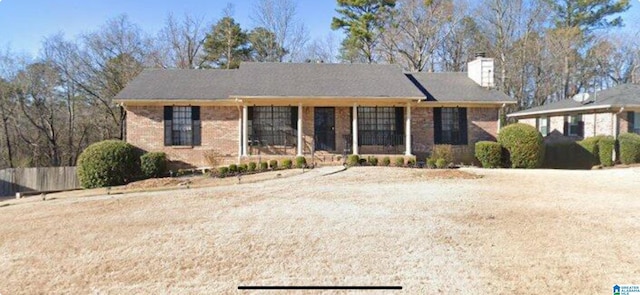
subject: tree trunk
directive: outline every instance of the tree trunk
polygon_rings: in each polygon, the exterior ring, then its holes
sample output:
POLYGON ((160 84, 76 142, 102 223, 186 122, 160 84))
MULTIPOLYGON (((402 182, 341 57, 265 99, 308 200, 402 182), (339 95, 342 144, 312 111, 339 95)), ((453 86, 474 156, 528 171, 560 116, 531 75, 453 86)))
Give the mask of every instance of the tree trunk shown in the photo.
POLYGON ((5 143, 7 151, 8 156, 9 168, 14 168, 13 163, 13 157, 12 150, 9 133, 7 121, 7 118, 3 118, 3 127, 5 138, 5 143))

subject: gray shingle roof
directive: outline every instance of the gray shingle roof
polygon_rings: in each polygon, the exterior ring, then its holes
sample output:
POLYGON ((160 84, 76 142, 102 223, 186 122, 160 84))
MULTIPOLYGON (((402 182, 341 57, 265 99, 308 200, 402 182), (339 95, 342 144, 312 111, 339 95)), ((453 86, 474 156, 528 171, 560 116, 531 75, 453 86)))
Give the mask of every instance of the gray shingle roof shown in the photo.
POLYGON ((397 98, 423 98, 424 96, 404 75, 401 67, 394 65, 352 64, 281 63, 242 63, 238 72, 242 82, 235 94, 239 96, 290 97, 381 97, 397 98))
POLYGON ((466 73, 427 73, 421 72, 407 74, 408 78, 413 81, 415 85, 424 92, 428 101, 451 102, 488 102, 492 103, 503 102, 515 102, 515 100, 498 90, 482 87, 469 78, 466 73))
POLYGON ((129 83, 115 98, 119 100, 184 100, 199 99, 203 100, 226 99, 236 97, 297 97, 374 98, 407 98, 446 102, 482 102, 492 103, 515 102, 501 91, 481 87, 467 77, 466 73, 417 73, 405 74, 398 65, 357 64, 267 63, 242 63, 240 69, 234 70, 205 69, 201 70, 187 70, 147 69, 129 83))
POLYGON ((165 99, 183 100, 194 99, 225 99, 229 97, 237 87, 236 76, 237 70, 209 70, 165 69, 145 69, 122 90, 115 98, 118 99, 138 99, 142 100, 165 99))
POLYGON ((595 93, 589 93, 589 99, 583 102, 579 102, 572 99, 567 99, 527 109, 509 114, 508 117, 519 117, 537 114, 559 113, 573 111, 577 111, 598 108, 606 108, 610 107, 617 108, 627 106, 640 106, 640 85, 632 84, 623 84, 595 93))

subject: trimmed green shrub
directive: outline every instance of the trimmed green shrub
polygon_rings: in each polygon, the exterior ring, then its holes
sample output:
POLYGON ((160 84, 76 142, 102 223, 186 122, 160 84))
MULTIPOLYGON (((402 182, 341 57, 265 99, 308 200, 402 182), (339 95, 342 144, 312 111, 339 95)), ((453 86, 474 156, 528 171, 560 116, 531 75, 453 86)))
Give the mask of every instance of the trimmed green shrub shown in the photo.
POLYGON ((495 142, 487 141, 480 141, 475 144, 475 156, 482 165, 483 168, 497 168, 501 167, 502 163, 502 147, 499 143, 495 142))
POLYGON ((383 166, 390 166, 391 161, 390 158, 391 157, 385 156, 382 161, 383 166))
POLYGON ((404 159, 403 157, 399 157, 395 159, 395 166, 398 167, 404 167, 405 163, 404 159))
POLYGON ((283 160, 282 161, 282 167, 286 169, 291 169, 293 165, 292 164, 292 160, 290 159, 285 159, 283 160))
POLYGON ((443 158, 440 158, 436 160, 435 164, 436 168, 441 169, 445 168, 449 165, 448 164, 447 160, 443 158))
POLYGON ((615 139, 611 136, 606 136, 601 138, 598 142, 599 159, 602 166, 606 167, 610 167, 614 165, 613 156, 613 152, 615 148, 615 143, 616 143, 615 139))
POLYGON ((620 161, 624 164, 640 163, 640 135, 633 133, 624 133, 619 136, 620 161))
POLYGON ((256 162, 249 162, 248 166, 247 167, 247 171, 250 172, 254 172, 256 170, 257 166, 256 162))
POLYGON ((228 172, 231 173, 237 173, 239 170, 237 165, 236 164, 232 164, 228 166, 228 172))
POLYGON ((545 149, 542 136, 535 127, 521 123, 517 123, 505 127, 501 130, 497 141, 508 151, 509 158, 508 158, 512 168, 540 168, 543 162, 545 149))
POLYGON ((350 167, 353 166, 359 165, 360 159, 358 155, 350 155, 347 157, 346 164, 346 165, 350 167))
POLYGON ((299 156, 295 158, 296 164, 296 168, 302 168, 306 167, 306 158, 302 156, 299 156))
POLYGON ((412 168, 416 166, 416 158, 414 157, 412 157, 407 160, 407 165, 408 167, 412 167, 412 168))
POLYGON ((578 142, 578 144, 590 154, 592 159, 592 166, 600 164, 599 153, 598 145, 599 141, 605 136, 597 136, 593 137, 590 137, 578 142))
POLYGON ((437 162, 435 158, 428 158, 426 162, 427 167, 431 169, 437 168, 436 167, 436 162, 437 162))
POLYGON ((132 145, 120 140, 106 140, 91 145, 84 150, 79 157, 77 163, 77 173, 81 186, 85 188, 93 188, 120 185, 125 184, 133 180, 140 172, 140 151, 132 145))
POLYGON ((226 177, 229 173, 229 167, 222 166, 224 167, 218 167, 217 172, 218 176, 222 178, 226 177))
POLYGON ((270 160, 269 163, 269 167, 273 170, 274 170, 278 168, 278 161, 276 160, 270 160))
POLYGON ((435 145, 432 150, 431 157, 437 159, 444 158, 447 163, 451 163, 454 161, 454 157, 453 146, 451 145, 435 145))
POLYGON ((167 158, 165 152, 150 152, 145 154, 140 157, 141 169, 142 174, 147 178, 156 178, 164 176, 167 170, 167 158))
POLYGON ((268 170, 268 163, 266 162, 259 162, 259 167, 260 171, 264 171, 268 170))
POLYGON ((378 165, 378 161, 377 157, 373 156, 369 156, 367 160, 369 165, 373 166, 377 166, 378 165))
POLYGON ((242 173, 247 172, 248 168, 248 165, 246 164, 242 164, 238 166, 238 172, 242 173))

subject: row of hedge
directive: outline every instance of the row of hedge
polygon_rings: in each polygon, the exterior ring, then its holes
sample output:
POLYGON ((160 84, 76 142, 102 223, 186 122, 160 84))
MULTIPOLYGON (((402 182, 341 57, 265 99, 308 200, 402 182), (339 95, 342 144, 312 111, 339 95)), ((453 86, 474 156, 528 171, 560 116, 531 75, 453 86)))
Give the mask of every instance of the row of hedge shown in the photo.
MULTIPOLYGON (((346 160, 345 165, 349 167, 358 166, 391 166, 391 157, 387 156, 383 157, 381 162, 377 157, 373 156, 369 156, 366 158, 362 158, 358 155, 349 155, 346 160)), ((427 159, 426 164, 427 168, 440 168, 438 169, 447 168, 450 166, 451 161, 443 158, 432 157, 427 159)), ((393 167, 407 167, 412 168, 417 167, 417 162, 415 157, 411 157, 405 160, 405 157, 396 157, 393 162, 393 167)))
MULTIPOLYGON (((391 157, 387 156, 383 157, 381 161, 375 156, 369 156, 366 158, 362 158, 358 155, 348 155, 346 159, 345 165, 349 167, 358 166, 391 166, 392 161, 391 157)), ((416 167, 416 157, 411 157, 405 160, 405 157, 396 157, 393 161, 393 166, 398 167, 416 167)))
POLYGON ((513 168, 537 168, 541 166, 543 162, 545 151, 542 135, 532 126, 520 123, 507 126, 501 130, 497 142, 483 141, 476 143, 475 148, 475 155, 484 168, 512 167, 513 168))
POLYGON ((543 167, 547 168, 564 169, 590 169, 596 165, 601 165, 607 167, 613 165, 613 152, 615 148, 615 141, 613 137, 601 136, 595 136, 582 141, 572 142, 566 142, 550 143, 546 144, 546 153, 543 167))
POLYGON ((214 175, 222 178, 235 175, 249 173, 262 172, 272 170, 270 171, 281 169, 302 168, 306 168, 307 166, 306 158, 302 156, 295 157, 295 162, 290 159, 284 159, 279 161, 275 160, 271 160, 267 162, 250 162, 246 164, 242 164, 238 165, 234 164, 227 166, 218 167, 214 175))
POLYGON ((640 135, 632 133, 626 133, 620 135, 618 139, 620 156, 620 160, 622 164, 629 164, 640 163, 640 135))
POLYGON ((614 151, 619 148, 620 162, 624 164, 640 163, 640 135, 629 133, 620 135, 617 142, 612 136, 599 136, 591 137, 581 141, 560 142, 544 144, 541 134, 532 126, 517 123, 503 128, 498 137, 498 142, 481 141, 475 144, 475 156, 485 168, 509 167, 516 168, 536 168, 540 167, 564 169, 590 169, 597 164, 606 167, 614 166, 614 151))
MULTIPOLYGON (((81 186, 85 188, 91 188, 121 185, 137 180, 148 178, 162 177, 166 175, 168 162, 166 154, 162 152, 156 152, 144 153, 139 149, 128 143, 118 140, 108 140, 95 143, 86 148, 79 157, 77 164, 77 173, 81 186)), ((217 174, 223 177, 232 174, 280 169, 278 168, 288 169, 293 167, 302 168, 307 166, 306 158, 301 156, 294 159, 285 159, 280 161, 274 160, 259 163, 251 162, 247 164, 237 165, 233 164, 225 167, 221 167, 216 170, 217 174)))
POLYGON ((597 136, 588 138, 582 141, 547 144, 547 151, 548 155, 545 159, 545 167, 550 168, 573 169, 589 169, 597 164, 606 167, 614 166, 614 151, 618 151, 620 163, 625 164, 629 164, 640 163, 640 135, 631 133, 620 134, 617 141, 612 136, 597 136))
POLYGON ((91 188, 122 185, 132 181, 144 178, 158 177, 162 176, 166 173, 167 165, 167 159, 165 154, 161 152, 144 153, 139 149, 128 143, 118 140, 107 140, 101 142, 95 143, 86 148, 79 157, 77 163, 77 173, 81 186, 85 188, 91 188))

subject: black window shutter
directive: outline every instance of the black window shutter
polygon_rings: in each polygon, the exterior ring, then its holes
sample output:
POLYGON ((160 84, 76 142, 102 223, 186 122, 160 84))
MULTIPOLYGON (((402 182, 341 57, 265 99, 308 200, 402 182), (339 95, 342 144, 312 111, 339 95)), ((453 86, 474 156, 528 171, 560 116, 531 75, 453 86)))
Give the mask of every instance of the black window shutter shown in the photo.
POLYGON ((578 133, 577 135, 581 137, 584 137, 584 121, 579 121, 578 124, 578 129, 577 133, 578 133))
POLYGON ((635 112, 631 111, 630 111, 626 114, 628 114, 628 131, 629 133, 633 133, 634 132, 635 116, 635 112))
POLYGON ((198 106, 193 106, 191 107, 192 113, 192 122, 193 126, 192 131, 193 132, 192 137, 192 144, 195 146, 200 146, 201 144, 201 128, 200 111, 200 107, 198 106))
POLYGON ((249 121, 253 120, 253 114, 254 108, 252 107, 248 107, 247 114, 247 120, 249 120, 249 121))
POLYGON ((172 144, 172 126, 173 108, 170 106, 164 106, 164 145, 167 146, 171 146, 172 144))
POLYGON ((437 144, 441 144, 442 132, 441 108, 434 108, 433 111, 434 132, 434 143, 437 144))
POLYGON ((297 126, 298 120, 298 107, 291 107, 291 126, 293 130, 297 130, 298 124, 297 126))
POLYGON ((569 122, 567 117, 565 115, 564 119, 563 130, 563 134, 564 136, 568 136, 569 134, 569 122))
POLYGON ((460 137, 457 144, 466 145, 468 144, 468 135, 467 114, 467 108, 458 108, 458 114, 460 133, 460 137))
POLYGON ((401 135, 404 134, 404 112, 405 108, 401 107, 396 107, 395 110, 395 117, 396 123, 395 121, 396 133, 397 135, 401 135))

